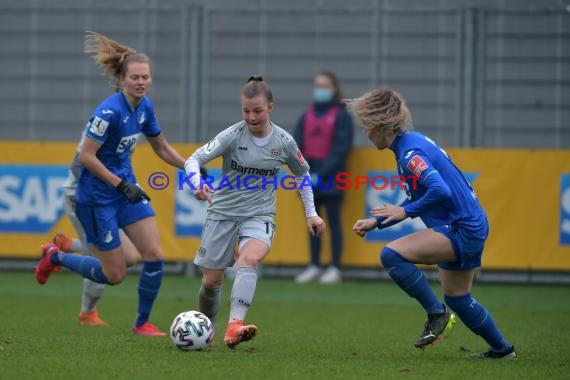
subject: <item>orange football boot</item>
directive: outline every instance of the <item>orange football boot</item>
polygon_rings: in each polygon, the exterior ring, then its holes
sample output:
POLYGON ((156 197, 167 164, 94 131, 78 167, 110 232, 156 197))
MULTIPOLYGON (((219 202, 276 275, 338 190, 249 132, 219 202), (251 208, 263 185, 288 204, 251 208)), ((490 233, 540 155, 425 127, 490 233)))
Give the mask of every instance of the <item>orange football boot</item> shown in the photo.
POLYGON ((73 243, 73 239, 62 233, 59 233, 54 236, 52 240, 55 245, 59 247, 59 249, 66 253, 70 253, 72 252, 71 248, 73 243))
POLYGON ((226 333, 224 337, 224 342, 226 346, 233 349, 236 346, 242 342, 248 341, 252 339, 256 336, 257 332, 257 326, 251 324, 245 326, 243 320, 236 320, 229 323, 227 329, 226 333))
POLYGON ((83 326, 108 326, 108 324, 102 320, 99 316, 97 310, 92 310, 94 311, 87 312, 81 311, 79 314, 79 324, 83 326))
POLYGON ((133 332, 138 335, 145 336, 166 336, 167 334, 159 330, 159 328, 149 322, 144 323, 141 327, 139 327, 133 326, 133 332))

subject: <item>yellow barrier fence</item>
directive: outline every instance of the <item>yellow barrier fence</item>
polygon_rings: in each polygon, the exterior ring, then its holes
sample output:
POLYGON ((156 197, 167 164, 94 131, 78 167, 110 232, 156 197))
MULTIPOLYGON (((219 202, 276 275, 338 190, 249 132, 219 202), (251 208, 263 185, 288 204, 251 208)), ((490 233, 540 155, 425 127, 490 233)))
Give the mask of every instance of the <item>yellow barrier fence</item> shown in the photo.
MULTIPOLYGON (((483 268, 525 270, 570 270, 570 151, 541 150, 449 149, 448 152, 472 184, 488 215, 491 231, 483 258, 483 268)), ((21 258, 37 258, 41 242, 48 241, 58 230, 73 235, 73 230, 61 207, 61 186, 67 175, 67 167, 76 147, 73 143, 1 142, 0 150, 0 257, 21 258)), ((168 260, 192 260, 199 245, 199 236, 206 205, 195 200, 188 188, 178 190, 178 172, 160 160, 147 144, 140 144, 133 158, 138 181, 151 196, 160 230, 161 242, 168 260), (163 190, 152 190, 147 182, 150 174, 161 171, 169 177, 169 186, 163 190)), ((403 195, 399 189, 378 191, 363 185, 345 192, 342 213, 345 235, 343 263, 350 266, 379 267, 378 252, 387 241, 424 227, 418 219, 410 220, 385 230, 372 232, 365 240, 350 233, 355 220, 366 215, 369 209, 379 204, 399 202, 403 195)), ((302 206, 296 191, 278 190, 277 231, 272 250, 266 262, 271 264, 298 265, 308 262, 308 240, 302 206)), ((354 175, 395 175, 394 154, 360 147, 351 152, 348 171, 354 175)), ((183 155, 190 155, 197 145, 175 145, 183 155)), ((325 236, 324 259, 328 258, 329 244, 325 236)), ((217 161, 208 166, 219 167, 221 162, 217 161)), ((220 170, 212 169, 215 175, 220 170)))

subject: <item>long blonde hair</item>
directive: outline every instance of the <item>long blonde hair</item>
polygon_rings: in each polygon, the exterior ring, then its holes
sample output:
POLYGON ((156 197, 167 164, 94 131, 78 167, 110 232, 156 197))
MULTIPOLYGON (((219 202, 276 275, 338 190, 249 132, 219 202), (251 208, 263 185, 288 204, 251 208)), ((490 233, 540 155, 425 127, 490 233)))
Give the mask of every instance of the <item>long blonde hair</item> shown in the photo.
POLYGON ((117 90, 120 90, 120 81, 125 77, 129 64, 133 62, 148 63, 150 67, 151 62, 149 57, 146 54, 138 53, 133 49, 98 33, 87 30, 85 37, 85 47, 84 52, 89 55, 95 60, 96 64, 102 68, 104 73, 117 81, 114 85, 117 90))
POLYGON ((412 117, 404 99, 399 93, 387 87, 383 87, 366 93, 360 97, 355 99, 345 100, 349 110, 353 113, 358 120, 361 126, 367 131, 377 130, 379 132, 386 133, 390 131, 396 134, 401 134, 409 130, 413 130, 412 117))

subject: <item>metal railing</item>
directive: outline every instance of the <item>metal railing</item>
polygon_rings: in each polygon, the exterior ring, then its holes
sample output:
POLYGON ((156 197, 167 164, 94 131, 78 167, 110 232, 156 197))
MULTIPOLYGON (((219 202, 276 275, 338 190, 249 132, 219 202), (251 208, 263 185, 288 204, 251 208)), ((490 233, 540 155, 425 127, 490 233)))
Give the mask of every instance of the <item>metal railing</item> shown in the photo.
MULTIPOLYGON (((333 70, 339 75, 346 97, 353 97, 379 85, 390 85, 404 94, 412 109, 416 127, 446 146, 570 148, 570 14, 564 9, 537 9, 423 8, 395 9, 384 2, 332 4, 321 0, 293 4, 263 0, 244 6, 233 2, 202 5, 141 0, 118 4, 93 1, 83 3, 56 1, 0 2, 0 139, 76 140, 92 110, 111 91, 91 61, 82 54, 83 31, 92 29, 146 52, 153 58, 155 86, 151 95, 162 125, 171 141, 206 141, 240 117, 238 91, 248 74, 262 72, 272 85, 277 99, 273 118, 284 127, 292 131, 300 114, 309 103, 312 75, 323 69, 333 70)), ((366 145, 363 136, 357 135, 356 145, 366 145)))

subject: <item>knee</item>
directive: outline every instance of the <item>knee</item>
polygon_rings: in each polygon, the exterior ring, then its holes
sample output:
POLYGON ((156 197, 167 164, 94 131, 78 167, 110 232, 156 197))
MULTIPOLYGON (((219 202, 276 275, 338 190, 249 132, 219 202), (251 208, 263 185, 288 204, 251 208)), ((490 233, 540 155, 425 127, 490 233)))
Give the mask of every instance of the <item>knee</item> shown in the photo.
POLYGON ((380 256, 380 260, 382 264, 385 268, 390 268, 394 267, 403 262, 405 262, 405 260, 398 252, 386 246, 381 250, 380 256))
POLYGON ((212 273, 204 274, 202 280, 202 285, 206 288, 210 289, 219 288, 223 285, 224 277, 224 272, 222 271, 218 274, 217 272, 216 274, 212 273))
POLYGON ((258 257, 254 255, 245 255, 242 257, 240 256, 237 263, 237 266, 251 266, 256 267, 260 264, 262 260, 258 257))
MULTIPOLYGON (((127 267, 131 267, 135 265, 136 264, 139 257, 139 254, 133 244, 123 244, 122 247, 122 251, 125 262, 127 267)), ((155 261, 159 261, 161 260, 157 260, 155 261)))
POLYGON ((127 256, 126 255, 125 260, 127 267, 131 267, 135 265, 137 262, 137 258, 134 256, 131 257, 127 256))
POLYGON ((250 266, 257 267, 262 261, 264 254, 258 250, 244 250, 242 253, 241 251, 236 264, 237 267, 244 266, 250 266))
POLYGON ((116 285, 121 284, 125 277, 125 275, 119 274, 111 274, 107 276, 108 284, 111 285, 116 285))
POLYGON ((164 256, 162 251, 159 246, 154 246, 147 249, 140 253, 145 261, 160 261, 164 260, 164 256))
POLYGON ((120 284, 125 278, 126 276, 126 272, 125 268, 120 270, 114 270, 106 271, 105 275, 107 279, 108 284, 111 285, 116 285, 120 284))

